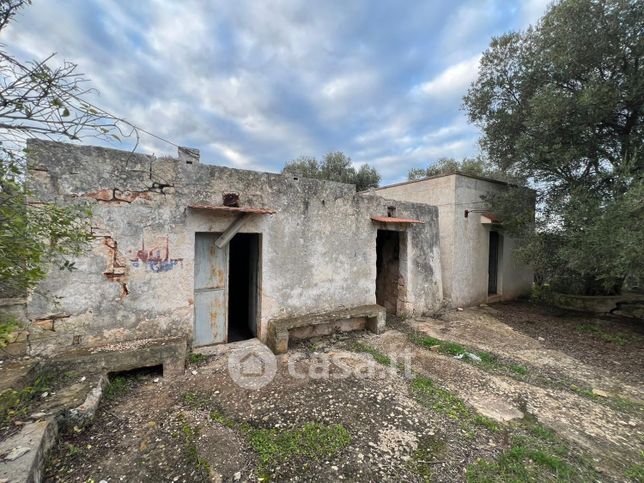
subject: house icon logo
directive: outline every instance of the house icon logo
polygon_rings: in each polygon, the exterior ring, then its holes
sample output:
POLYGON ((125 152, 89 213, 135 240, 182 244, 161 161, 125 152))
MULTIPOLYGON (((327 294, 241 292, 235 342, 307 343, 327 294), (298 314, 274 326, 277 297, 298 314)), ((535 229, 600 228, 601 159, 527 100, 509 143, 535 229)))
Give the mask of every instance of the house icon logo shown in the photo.
POLYGON ((254 347, 236 350, 231 353, 228 359, 228 365, 229 373, 235 383, 241 387, 248 389, 258 390, 271 382, 275 375, 277 370, 277 365, 275 357, 271 351, 265 346, 254 346, 254 347))

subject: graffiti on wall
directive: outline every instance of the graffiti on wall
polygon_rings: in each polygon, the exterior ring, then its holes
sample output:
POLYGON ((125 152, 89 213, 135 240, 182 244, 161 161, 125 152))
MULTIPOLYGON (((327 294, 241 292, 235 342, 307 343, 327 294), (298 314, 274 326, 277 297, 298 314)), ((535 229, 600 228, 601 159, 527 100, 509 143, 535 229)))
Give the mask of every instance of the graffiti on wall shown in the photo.
POLYGON ((166 272, 171 270, 180 263, 182 265, 183 258, 170 258, 168 236, 157 239, 146 247, 145 240, 142 238, 141 247, 136 253, 135 257, 130 259, 133 267, 137 268, 142 266, 154 272, 166 272))

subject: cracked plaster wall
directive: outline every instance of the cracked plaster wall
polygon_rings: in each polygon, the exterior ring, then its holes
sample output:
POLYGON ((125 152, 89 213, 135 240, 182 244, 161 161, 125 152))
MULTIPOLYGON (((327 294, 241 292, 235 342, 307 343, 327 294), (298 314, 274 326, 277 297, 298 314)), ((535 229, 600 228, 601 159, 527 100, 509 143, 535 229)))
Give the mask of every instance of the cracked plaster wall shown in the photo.
POLYGON ((51 353, 73 344, 92 345, 123 340, 184 335, 191 337, 193 321, 194 232, 223 232, 236 216, 187 209, 192 204, 222 205, 223 192, 239 192, 241 205, 276 209, 274 216, 253 216, 241 231, 262 234, 259 338, 264 340, 269 319, 323 312, 339 308, 375 303, 376 255, 376 226, 369 217, 387 214, 387 206, 396 206, 396 216, 420 219, 426 223, 408 228, 408 263, 403 269, 407 290, 401 305, 408 314, 426 313, 438 307, 442 301, 438 240, 437 208, 423 204, 388 201, 373 194, 356 194, 352 185, 194 163, 96 147, 33 140, 28 143, 29 170, 28 181, 35 201, 88 205, 92 211, 92 229, 95 239, 89 251, 75 261, 77 270, 70 272, 53 269, 28 300, 27 315, 31 321, 53 321, 31 343, 31 352, 51 353), (140 254, 155 252, 165 263, 147 263, 140 254))

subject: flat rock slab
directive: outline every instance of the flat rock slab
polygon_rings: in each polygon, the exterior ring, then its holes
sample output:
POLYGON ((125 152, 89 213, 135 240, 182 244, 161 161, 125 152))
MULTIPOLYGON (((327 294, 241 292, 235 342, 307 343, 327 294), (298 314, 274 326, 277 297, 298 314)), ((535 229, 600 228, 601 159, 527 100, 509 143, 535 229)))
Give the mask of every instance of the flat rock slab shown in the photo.
POLYGON ((25 425, 19 433, 0 443, 0 481, 7 481, 12 483, 40 481, 44 458, 47 451, 55 442, 57 434, 57 425, 53 419, 47 419, 25 425))

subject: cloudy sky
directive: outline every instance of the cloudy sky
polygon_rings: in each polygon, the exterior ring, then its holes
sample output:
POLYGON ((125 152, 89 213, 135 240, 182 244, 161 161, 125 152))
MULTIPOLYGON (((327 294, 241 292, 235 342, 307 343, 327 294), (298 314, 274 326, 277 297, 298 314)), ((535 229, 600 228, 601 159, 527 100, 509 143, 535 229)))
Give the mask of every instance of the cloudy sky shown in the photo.
MULTIPOLYGON (((469 125, 461 109, 462 97, 476 74, 478 59, 492 36, 529 26, 543 14, 549 0, 340 0, 336 1, 276 0, 207 1, 203 0, 34 0, 0 39, 9 50, 23 59, 41 59, 56 51, 58 58, 76 62, 99 92, 92 100, 95 104, 177 144, 200 148, 203 162, 278 172, 285 162, 303 154, 320 157, 327 151, 342 150, 357 164, 367 162, 377 166, 386 184, 404 179, 409 168, 426 166, 442 156, 460 157, 478 154, 477 129, 469 125)), ((174 147, 144 135, 140 151, 161 154, 176 152, 174 147)))

